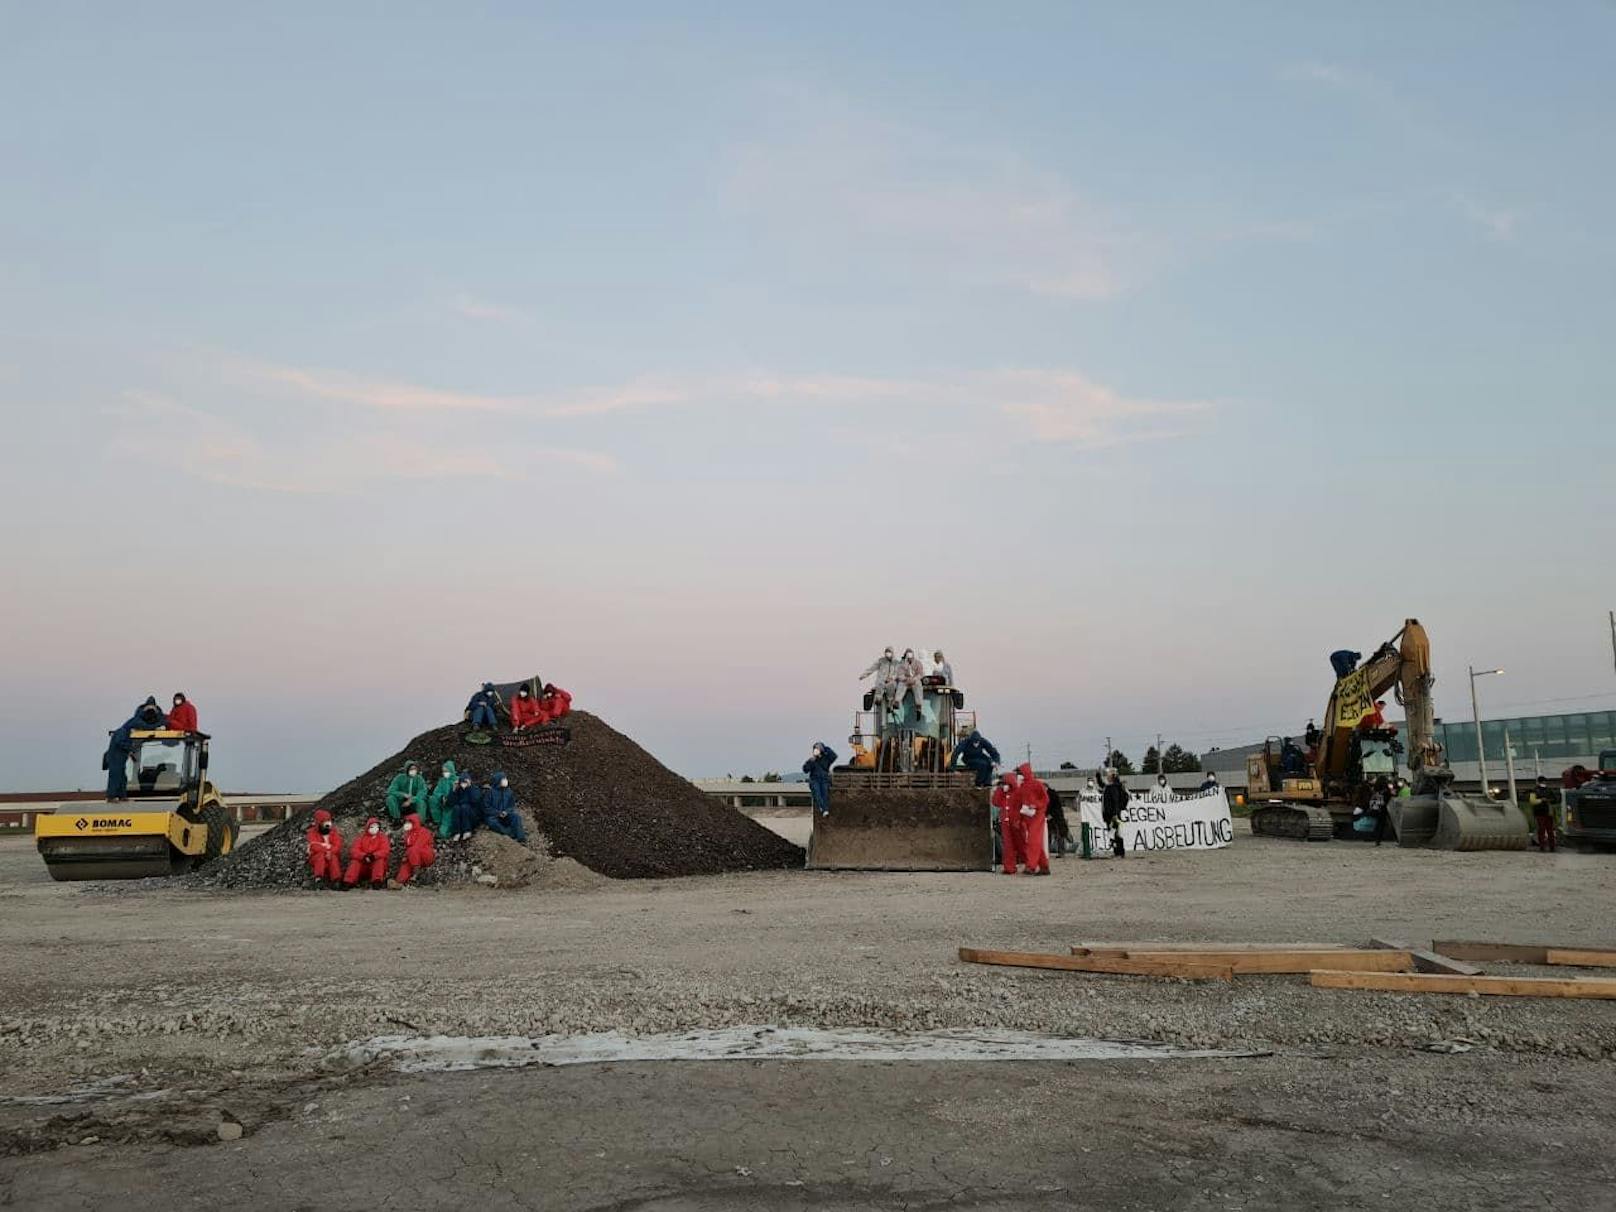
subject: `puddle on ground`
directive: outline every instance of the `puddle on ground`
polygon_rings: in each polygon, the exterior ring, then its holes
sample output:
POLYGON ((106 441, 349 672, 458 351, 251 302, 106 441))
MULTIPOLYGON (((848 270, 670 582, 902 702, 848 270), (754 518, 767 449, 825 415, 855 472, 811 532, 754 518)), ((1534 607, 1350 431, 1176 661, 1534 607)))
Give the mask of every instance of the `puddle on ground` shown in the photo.
POLYGON ((380 1036, 346 1045, 336 1056, 359 1064, 390 1060, 404 1072, 435 1072, 530 1066, 647 1061, 802 1060, 948 1062, 1157 1060, 1262 1057, 1270 1054, 1262 1051, 1189 1049, 1145 1042, 1062 1037, 1009 1030, 985 1029, 906 1032, 887 1030, 735 1027, 677 1033, 629 1036, 614 1032, 577 1035, 515 1036, 380 1036))

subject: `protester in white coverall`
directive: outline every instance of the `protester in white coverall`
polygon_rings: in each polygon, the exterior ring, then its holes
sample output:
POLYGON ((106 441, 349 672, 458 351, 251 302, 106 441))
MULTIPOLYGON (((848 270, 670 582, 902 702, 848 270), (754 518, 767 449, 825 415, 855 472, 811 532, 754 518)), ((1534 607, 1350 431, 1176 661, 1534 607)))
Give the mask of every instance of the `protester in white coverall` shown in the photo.
POLYGON ((859 675, 861 680, 875 674, 874 685, 875 697, 878 702, 885 701, 890 702, 895 679, 895 673, 898 663, 895 658, 893 648, 889 646, 884 650, 884 654, 859 675))
POLYGON ((924 696, 923 681, 925 674, 923 662, 917 657, 912 649, 906 649, 897 673, 898 686, 897 701, 900 705, 904 694, 912 692, 917 713, 923 711, 924 696))
POLYGON ((952 668, 950 663, 945 660, 943 652, 939 650, 934 653, 934 667, 931 675, 941 677, 943 681, 943 685, 951 687, 954 685, 952 668))
POLYGON ((1151 791, 1151 798, 1157 800, 1170 800, 1173 794, 1165 774, 1160 774, 1156 785, 1151 791))

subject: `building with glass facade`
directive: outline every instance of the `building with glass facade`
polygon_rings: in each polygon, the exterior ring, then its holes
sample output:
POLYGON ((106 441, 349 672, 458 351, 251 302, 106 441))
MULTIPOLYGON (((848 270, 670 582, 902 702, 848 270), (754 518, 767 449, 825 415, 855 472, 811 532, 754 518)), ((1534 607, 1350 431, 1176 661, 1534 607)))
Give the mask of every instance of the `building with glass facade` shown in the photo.
MULTIPOLYGON (((1489 765, 1504 761, 1506 731, 1517 763, 1542 761, 1545 771, 1556 764, 1567 764, 1573 759, 1585 761, 1606 749, 1616 748, 1616 711, 1593 711, 1573 714, 1536 716, 1482 721, 1482 737, 1489 765)), ((1475 763, 1478 759, 1475 725, 1469 721, 1451 723, 1437 721, 1436 733, 1450 763, 1475 763)))

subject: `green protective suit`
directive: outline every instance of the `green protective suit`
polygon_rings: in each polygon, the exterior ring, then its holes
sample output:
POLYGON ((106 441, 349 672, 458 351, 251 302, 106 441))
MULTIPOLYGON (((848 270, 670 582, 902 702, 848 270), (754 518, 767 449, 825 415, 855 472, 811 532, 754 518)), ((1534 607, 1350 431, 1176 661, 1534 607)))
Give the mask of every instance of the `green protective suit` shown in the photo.
POLYGON ((448 805, 448 799, 456 783, 457 769, 454 762, 446 761, 442 766, 443 774, 427 796, 425 819, 429 827, 435 829, 440 838, 448 838, 452 834, 451 825, 452 813, 448 805))
POLYGON ((409 776, 407 766, 392 781, 386 794, 386 810, 393 822, 401 821, 406 812, 418 812, 426 807, 428 790, 426 782, 420 775, 409 776), (407 796, 413 801, 407 810, 403 804, 407 796))

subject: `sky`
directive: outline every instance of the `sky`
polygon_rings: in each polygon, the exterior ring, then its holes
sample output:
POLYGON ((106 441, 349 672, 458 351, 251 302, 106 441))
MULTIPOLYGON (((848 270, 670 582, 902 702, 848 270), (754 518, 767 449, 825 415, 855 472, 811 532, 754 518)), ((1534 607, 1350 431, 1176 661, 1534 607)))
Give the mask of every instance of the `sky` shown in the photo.
POLYGON ((1485 715, 1616 705, 1612 652, 1616 285, 1616 8, 1606 4, 695 4, 25 4, 0 0, 0 642, 0 787, 96 787, 104 738, 146 694, 190 693, 226 788, 319 792, 454 717, 478 682, 542 674, 687 776, 797 769, 816 738, 844 750, 864 668, 886 644, 944 647, 986 736, 1043 764, 1096 761, 1108 736, 1136 756, 1158 732, 1197 751, 1296 730, 1325 705, 1331 649, 1370 650, 1414 616, 1431 632, 1439 715, 1468 716, 1467 664, 1507 669, 1480 684, 1485 715))

